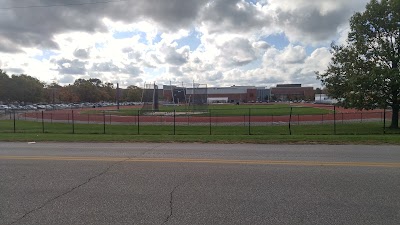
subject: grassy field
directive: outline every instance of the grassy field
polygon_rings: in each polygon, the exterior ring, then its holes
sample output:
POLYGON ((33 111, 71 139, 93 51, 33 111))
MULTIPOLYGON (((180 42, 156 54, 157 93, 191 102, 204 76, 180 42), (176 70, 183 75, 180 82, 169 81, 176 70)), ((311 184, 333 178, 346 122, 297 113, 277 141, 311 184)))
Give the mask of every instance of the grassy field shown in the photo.
MULTIPOLYGON (((272 115, 276 116, 285 115, 289 115, 292 107, 292 115, 307 115, 326 114, 333 113, 332 107, 328 107, 325 109, 306 107, 293 106, 285 104, 265 105, 245 105, 223 104, 218 105, 209 105, 207 110, 202 115, 208 116, 210 112, 212 116, 240 116, 244 115, 263 116, 268 116, 272 115)), ((137 115, 141 108, 133 108, 131 109, 107 110, 107 113, 110 113, 116 115, 126 116, 137 115)), ((160 106, 159 112, 172 112, 176 109, 176 112, 189 112, 194 111, 184 106, 160 106)), ((95 114, 102 113, 102 111, 96 110, 88 110, 81 113, 86 114, 95 114)), ((142 113, 146 113, 143 110, 142 113)))
POLYGON ((334 131, 333 124, 317 125, 292 125, 290 131, 288 126, 256 126, 252 127, 240 126, 175 126, 156 126, 118 125, 82 124, 45 123, 25 121, 16 121, 16 133, 14 133, 14 126, 13 121, 0 121, 0 141, 32 141, 36 142, 43 141, 47 142, 51 141, 60 142, 189 142, 212 143, 246 143, 269 144, 387 144, 400 145, 400 130, 392 130, 386 129, 386 134, 383 136, 383 128, 381 123, 371 122, 367 123, 339 124, 336 127, 336 135, 333 135, 334 131), (291 130, 292 135, 289 135, 291 130))

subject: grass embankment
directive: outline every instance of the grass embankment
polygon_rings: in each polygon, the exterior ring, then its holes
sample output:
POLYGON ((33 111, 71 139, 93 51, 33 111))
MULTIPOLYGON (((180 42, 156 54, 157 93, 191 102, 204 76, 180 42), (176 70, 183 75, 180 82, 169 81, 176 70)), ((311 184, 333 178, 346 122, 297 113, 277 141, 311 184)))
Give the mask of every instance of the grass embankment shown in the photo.
POLYGON ((0 141, 37 142, 127 142, 131 143, 140 142, 167 143, 173 142, 188 143, 243 143, 266 144, 349 144, 381 144, 400 145, 400 135, 315 135, 238 135, 116 135, 82 134, 43 134, 21 133, 14 134, 12 133, 0 133, 0 141))

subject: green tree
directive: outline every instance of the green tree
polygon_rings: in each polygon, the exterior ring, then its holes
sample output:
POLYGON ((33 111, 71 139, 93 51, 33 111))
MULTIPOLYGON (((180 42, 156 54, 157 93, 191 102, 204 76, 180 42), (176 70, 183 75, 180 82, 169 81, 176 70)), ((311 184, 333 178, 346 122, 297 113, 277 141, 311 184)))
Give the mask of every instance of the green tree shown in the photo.
POLYGON ((140 88, 134 85, 129 85, 125 91, 124 89, 123 95, 124 97, 122 98, 126 101, 140 102, 141 101, 141 97, 143 90, 140 88))
POLYGON ((101 89, 103 93, 102 95, 104 96, 104 100, 109 101, 116 101, 116 90, 113 83, 108 83, 108 82, 103 85, 102 85, 101 89))
POLYGON ((10 77, 5 72, 0 69, 0 101, 7 102, 9 101, 10 97, 10 85, 9 85, 11 81, 10 77))
POLYGON ((81 101, 78 94, 77 87, 73 85, 68 85, 63 87, 62 87, 59 92, 59 99, 61 102, 68 103, 79 102, 81 101))
POLYGON ((28 75, 22 74, 20 75, 12 75, 11 78, 10 86, 9 86, 11 90, 10 92, 11 94, 10 99, 11 101, 35 103, 42 101, 44 96, 44 83, 39 80, 35 78, 28 75))
POLYGON ((327 88, 329 95, 340 100, 343 106, 360 109, 370 109, 392 107, 392 117, 391 128, 398 128, 398 121, 400 97, 400 75, 399 71, 400 47, 400 0, 372 0, 367 4, 365 12, 359 13, 355 13, 350 20, 350 31, 345 45, 338 45, 332 44, 332 60, 326 71, 322 73, 317 72, 317 76, 327 88))
POLYGON ((80 78, 80 79, 75 80, 74 85, 72 85, 76 88, 72 88, 79 97, 80 101, 87 102, 93 102, 91 103, 98 102, 100 99, 101 101, 101 95, 95 83, 85 79, 80 78))
POLYGON ((54 103, 58 103, 60 102, 60 98, 59 94, 61 89, 62 89, 62 86, 55 82, 50 83, 52 84, 46 85, 45 90, 45 95, 44 97, 46 102, 50 103, 50 102, 54 104, 54 103))

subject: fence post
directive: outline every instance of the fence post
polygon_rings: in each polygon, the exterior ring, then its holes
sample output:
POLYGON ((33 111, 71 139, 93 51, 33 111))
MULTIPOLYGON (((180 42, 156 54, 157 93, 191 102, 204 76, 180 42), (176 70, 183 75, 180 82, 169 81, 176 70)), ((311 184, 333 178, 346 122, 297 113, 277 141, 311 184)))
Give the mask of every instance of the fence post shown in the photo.
POLYGON ((137 116, 133 116, 134 118, 134 125, 137 125, 137 116))
POLYGON ((292 111, 293 108, 291 106, 290 110, 289 121, 289 134, 292 135, 291 126, 292 111))
POLYGON ((72 134, 75 134, 74 117, 74 110, 70 111, 72 112, 71 118, 72 126, 72 134))
POLYGON ((362 124, 363 120, 363 113, 362 112, 360 113, 361 119, 362 120, 360 120, 362 124))
POLYGON ((140 132, 140 110, 138 110, 137 113, 137 133, 139 136, 140 132))
POLYGON ((107 133, 106 132, 106 118, 105 111, 103 111, 103 134, 107 133))
POLYGON ((251 135, 251 108, 247 109, 249 110, 248 113, 249 113, 248 116, 248 135, 251 135))
POLYGON ((50 113, 51 120, 51 124, 53 120, 53 113, 50 113))
POLYGON ((385 107, 384 111, 383 115, 384 113, 383 120, 383 134, 387 133, 386 132, 386 109, 385 107))
POLYGON ((15 114, 15 110, 14 112, 14 116, 13 123, 13 128, 15 134, 16 132, 16 125, 15 114))
POLYGON ((211 112, 211 108, 209 111, 209 135, 212 135, 212 119, 211 114, 212 116, 211 112))
POLYGON ((45 133, 44 124, 44 111, 41 112, 42 116, 41 114, 42 118, 41 119, 42 125, 42 133, 45 133))
POLYGON ((88 124, 90 124, 89 120, 90 122, 90 116, 89 112, 87 116, 88 118, 88 124))
POLYGON ((175 136, 176 132, 176 111, 174 108, 173 121, 174 119, 173 124, 173 133, 175 136))
POLYGON ((344 124, 344 113, 343 112, 341 113, 342 117, 342 124, 344 124))
POLYGON ((334 104, 334 135, 336 135, 336 107, 334 104))

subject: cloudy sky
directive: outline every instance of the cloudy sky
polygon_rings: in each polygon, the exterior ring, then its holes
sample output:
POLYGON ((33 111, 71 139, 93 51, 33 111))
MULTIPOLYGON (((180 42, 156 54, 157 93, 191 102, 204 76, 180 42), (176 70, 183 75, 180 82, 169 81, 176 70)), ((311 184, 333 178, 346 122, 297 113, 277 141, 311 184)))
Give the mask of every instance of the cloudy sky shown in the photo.
POLYGON ((332 41, 339 43, 344 42, 348 31, 348 21, 352 14, 365 8, 367 0, 118 0, 0 0, 0 68, 10 74, 28 74, 48 83, 55 81, 63 85, 71 83, 78 78, 99 78, 104 82, 120 83, 121 86, 135 85, 142 86, 146 83, 191 85, 192 81, 210 86, 250 85, 271 87, 279 83, 300 83, 306 86, 320 87, 313 71, 323 71, 330 60, 329 47, 332 41))

